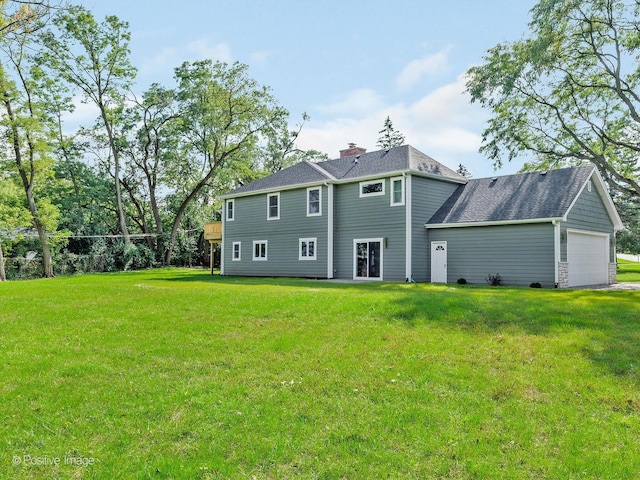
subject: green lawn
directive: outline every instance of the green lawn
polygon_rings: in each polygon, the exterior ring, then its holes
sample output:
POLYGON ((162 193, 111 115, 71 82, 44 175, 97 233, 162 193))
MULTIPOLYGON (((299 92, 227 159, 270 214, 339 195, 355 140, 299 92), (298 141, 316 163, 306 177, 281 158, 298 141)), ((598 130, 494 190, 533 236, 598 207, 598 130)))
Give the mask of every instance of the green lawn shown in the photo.
POLYGON ((640 282, 640 263, 636 262, 629 261, 621 259, 618 259, 618 274, 617 278, 619 282, 640 282))
POLYGON ((285 478, 610 479, 640 478, 640 292, 384 284, 349 284, 282 279, 243 279, 208 275, 206 271, 168 269, 133 273, 93 275, 0 284, 0 478, 156 479, 285 478))

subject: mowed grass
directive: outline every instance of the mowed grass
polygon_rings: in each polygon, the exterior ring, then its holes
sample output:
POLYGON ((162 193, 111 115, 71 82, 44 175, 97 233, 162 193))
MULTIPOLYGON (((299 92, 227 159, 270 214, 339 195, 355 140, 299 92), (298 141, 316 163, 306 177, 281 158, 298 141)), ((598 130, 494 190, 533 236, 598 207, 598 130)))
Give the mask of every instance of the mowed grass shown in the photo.
POLYGON ((640 282, 640 263, 621 259, 617 259, 618 264, 617 279, 620 282, 640 282))
POLYGON ((360 478, 625 479, 640 478, 640 292, 473 287, 391 284, 349 284, 287 279, 253 279, 211 276, 205 271, 170 269, 118 274, 93 275, 0 284, 0 478, 172 478, 183 479, 252 478, 360 478))

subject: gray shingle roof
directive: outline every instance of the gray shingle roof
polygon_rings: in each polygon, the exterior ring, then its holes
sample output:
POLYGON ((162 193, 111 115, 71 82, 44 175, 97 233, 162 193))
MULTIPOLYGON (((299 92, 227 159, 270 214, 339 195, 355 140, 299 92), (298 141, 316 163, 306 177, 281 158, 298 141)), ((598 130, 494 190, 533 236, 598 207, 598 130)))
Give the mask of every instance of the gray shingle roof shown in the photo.
POLYGON ((536 172, 470 180, 467 184, 461 185, 433 216, 428 220, 427 224, 447 224, 506 221, 555 218, 563 217, 594 170, 593 166, 553 169, 544 174, 536 172))
POLYGON ((304 184, 329 180, 328 176, 322 173, 307 162, 301 162, 240 187, 232 191, 227 195, 233 195, 274 189, 301 184, 304 184))
POLYGON ((462 176, 428 156, 408 145, 404 145, 387 150, 380 150, 359 155, 355 163, 356 156, 350 156, 318 163, 317 165, 338 179, 354 179, 386 174, 386 173, 412 170, 417 172, 447 177, 458 180, 466 180, 462 176))
POLYGON ((409 145, 392 148, 387 151, 382 150, 311 164, 307 162, 302 162, 250 183, 234 190, 224 196, 232 196, 305 184, 333 180, 348 180, 382 175, 393 172, 410 171, 444 177, 459 181, 466 181, 466 179, 447 167, 409 145))

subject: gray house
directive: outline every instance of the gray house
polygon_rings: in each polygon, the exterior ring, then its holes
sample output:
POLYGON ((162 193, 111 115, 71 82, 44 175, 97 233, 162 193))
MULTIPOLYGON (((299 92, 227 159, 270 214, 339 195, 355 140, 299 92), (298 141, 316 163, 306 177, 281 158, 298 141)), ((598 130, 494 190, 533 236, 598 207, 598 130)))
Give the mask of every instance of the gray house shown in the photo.
POLYGON ((527 285, 537 282, 546 287, 565 287, 616 282, 615 231, 623 227, 603 180, 594 167, 579 167, 482 179, 469 180, 410 146, 372 152, 351 145, 338 159, 316 163, 302 162, 224 194, 221 266, 222 275, 280 276, 366 280, 437 282, 448 283, 464 277, 469 283, 484 283, 488 274, 500 274, 504 285, 527 285))

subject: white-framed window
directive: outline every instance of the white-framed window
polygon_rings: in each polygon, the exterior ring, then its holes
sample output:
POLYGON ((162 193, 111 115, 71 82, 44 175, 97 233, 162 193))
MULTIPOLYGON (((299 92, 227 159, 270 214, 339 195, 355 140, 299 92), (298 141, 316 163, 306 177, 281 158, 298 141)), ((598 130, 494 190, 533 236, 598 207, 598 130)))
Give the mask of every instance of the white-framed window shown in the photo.
POLYGON ((590 179, 587 183, 587 188, 588 192, 591 192, 592 190, 592 182, 590 179))
POLYGON ((253 261, 267 261, 267 255, 268 241, 264 240, 258 241, 253 241, 253 261))
POLYGON ((280 193, 267 194, 267 220, 276 220, 280 218, 280 211, 279 207, 280 203, 280 193))
POLYGON ((307 189, 307 216, 322 216, 322 191, 321 187, 311 187, 307 189))
POLYGON ((241 242, 233 242, 232 245, 232 261, 241 261, 241 242))
POLYGON ((299 260, 317 260, 317 238, 299 238, 299 260))
POLYGON ((405 181, 404 177, 396 177, 390 179, 391 191, 391 195, 390 206, 399 206, 405 204, 405 181))
POLYGON ((235 207, 235 203, 233 199, 228 199, 226 202, 226 221, 233 221, 234 219, 235 207))
POLYGON ((384 179, 380 180, 366 181, 359 183, 359 196, 364 197, 384 195, 385 193, 385 183, 384 179))

